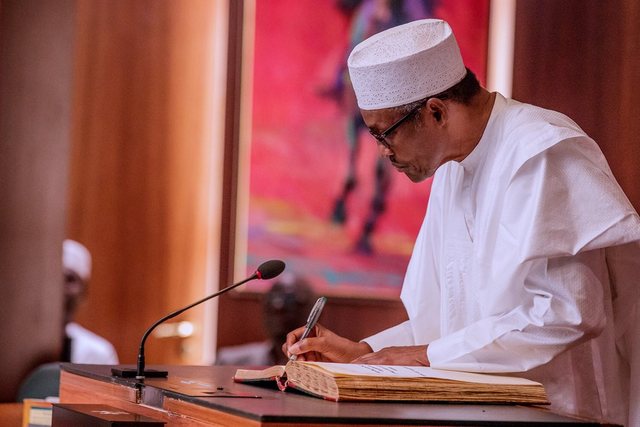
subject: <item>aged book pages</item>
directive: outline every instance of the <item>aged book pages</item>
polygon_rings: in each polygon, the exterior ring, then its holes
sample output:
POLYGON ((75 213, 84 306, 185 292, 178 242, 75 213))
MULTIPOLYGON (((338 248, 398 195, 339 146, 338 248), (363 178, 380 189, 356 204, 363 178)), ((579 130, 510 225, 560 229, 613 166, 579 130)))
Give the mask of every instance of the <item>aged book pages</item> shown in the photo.
POLYGON ((325 399, 338 401, 349 400, 366 400, 473 402, 536 404, 548 404, 543 385, 523 378, 442 370, 419 366, 397 366, 329 363, 323 362, 291 362, 284 366, 275 366, 262 370, 238 370, 234 377, 235 382, 277 381, 281 389, 294 388, 325 399))

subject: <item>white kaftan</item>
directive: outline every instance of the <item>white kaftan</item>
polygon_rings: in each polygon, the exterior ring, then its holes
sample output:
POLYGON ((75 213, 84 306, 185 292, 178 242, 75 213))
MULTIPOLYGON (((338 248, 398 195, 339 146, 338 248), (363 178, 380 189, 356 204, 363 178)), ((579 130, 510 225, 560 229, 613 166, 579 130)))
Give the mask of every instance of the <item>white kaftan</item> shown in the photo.
POLYGON ((562 114, 506 99, 497 93, 492 113, 479 145, 461 162, 447 162, 435 172, 428 209, 406 273, 401 296, 410 320, 364 340, 376 351, 389 346, 429 344, 427 353, 432 367, 482 372, 512 372, 544 383, 554 410, 625 424, 640 427, 640 389, 640 342, 637 319, 640 269, 640 219, 616 182, 598 146, 575 123, 562 114))
POLYGON ((71 339, 71 351, 70 360, 73 363, 90 364, 118 364, 119 361, 117 353, 113 345, 104 338, 94 333, 74 322, 70 322, 65 325, 65 330, 67 337, 71 339))

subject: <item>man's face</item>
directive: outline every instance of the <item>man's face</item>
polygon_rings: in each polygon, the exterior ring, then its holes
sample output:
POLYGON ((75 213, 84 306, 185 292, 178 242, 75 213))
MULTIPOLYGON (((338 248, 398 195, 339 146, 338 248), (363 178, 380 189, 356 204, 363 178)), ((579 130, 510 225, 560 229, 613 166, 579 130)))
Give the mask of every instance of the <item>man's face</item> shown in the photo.
MULTIPOLYGON (((435 117, 427 111, 427 104, 423 104, 412 113, 397 127, 386 135, 383 143, 378 140, 378 146, 381 156, 388 157, 391 163, 398 171, 403 173, 414 182, 419 182, 434 175, 436 170, 444 161, 444 135, 435 117)), ((404 117, 408 113, 402 113, 394 109, 384 109, 382 110, 361 110, 364 121, 372 133, 380 135, 404 117)))
POLYGON ((81 299, 84 295, 86 291, 86 283, 73 271, 65 268, 63 271, 64 277, 64 291, 65 311, 68 313, 73 313, 76 309, 81 299))

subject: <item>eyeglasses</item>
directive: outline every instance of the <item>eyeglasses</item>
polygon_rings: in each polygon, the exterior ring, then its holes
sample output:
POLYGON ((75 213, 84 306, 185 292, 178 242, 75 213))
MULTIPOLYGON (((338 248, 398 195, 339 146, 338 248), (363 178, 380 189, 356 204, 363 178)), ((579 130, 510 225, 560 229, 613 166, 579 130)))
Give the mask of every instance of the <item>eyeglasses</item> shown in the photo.
POLYGON ((405 115, 395 122, 385 130, 381 133, 377 133, 373 130, 369 129, 370 134, 381 144, 387 149, 391 149, 390 143, 386 140, 387 136, 397 129, 401 125, 408 119, 413 115, 423 106, 424 106, 428 99, 425 99, 422 101, 405 115))

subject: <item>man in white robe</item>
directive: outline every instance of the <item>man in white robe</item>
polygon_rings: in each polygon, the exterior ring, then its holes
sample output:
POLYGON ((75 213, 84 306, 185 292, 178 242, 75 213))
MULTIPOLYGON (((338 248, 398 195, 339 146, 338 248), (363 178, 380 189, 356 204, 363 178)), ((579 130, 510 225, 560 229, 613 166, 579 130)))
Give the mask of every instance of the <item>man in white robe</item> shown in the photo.
POLYGON ((65 321, 64 331, 65 339, 62 360, 77 363, 102 364, 118 364, 119 360, 115 348, 109 341, 78 324, 74 320, 79 304, 86 294, 92 271, 92 258, 88 249, 82 244, 74 240, 66 239, 63 243, 63 257, 65 321))
POLYGON ((640 426, 640 340, 638 308, 640 261, 640 218, 617 184, 599 148, 575 123, 562 114, 507 99, 478 87, 474 74, 464 68, 455 39, 447 23, 436 20, 423 20, 396 27, 368 39, 356 47, 349 58, 350 73, 363 118, 380 145, 381 154, 415 183, 435 174, 428 208, 405 278, 401 296, 410 320, 355 344, 318 325, 314 336, 298 342, 302 329, 291 331, 282 350, 301 359, 384 364, 423 364, 438 368, 482 372, 511 373, 543 382, 554 410, 632 426, 640 426))

